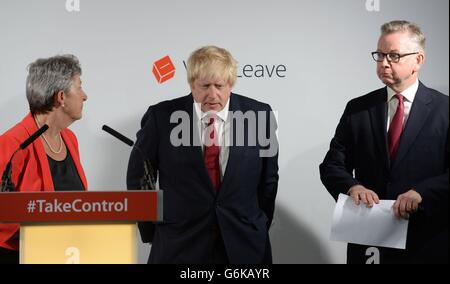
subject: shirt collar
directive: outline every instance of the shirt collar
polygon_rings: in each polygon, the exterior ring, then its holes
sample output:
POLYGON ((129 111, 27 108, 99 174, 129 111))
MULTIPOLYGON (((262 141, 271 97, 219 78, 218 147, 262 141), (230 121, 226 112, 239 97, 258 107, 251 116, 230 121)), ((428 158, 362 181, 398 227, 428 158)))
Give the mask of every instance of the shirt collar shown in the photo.
MULTIPOLYGON (((229 106, 230 98, 229 98, 224 108, 220 111, 214 114, 218 117, 223 121, 227 121, 229 110, 229 106)), ((197 117, 199 117, 201 121, 202 120, 208 115, 211 113, 209 112, 203 112, 201 109, 201 103, 197 103, 194 99, 194 106, 197 117)))
MULTIPOLYGON (((414 84, 413 84, 401 93, 402 96, 408 101, 412 103, 414 99, 418 89, 419 85, 419 81, 417 79, 414 84)), ((395 91, 388 87, 387 89, 388 95, 388 103, 393 98, 395 94, 398 94, 395 91)))

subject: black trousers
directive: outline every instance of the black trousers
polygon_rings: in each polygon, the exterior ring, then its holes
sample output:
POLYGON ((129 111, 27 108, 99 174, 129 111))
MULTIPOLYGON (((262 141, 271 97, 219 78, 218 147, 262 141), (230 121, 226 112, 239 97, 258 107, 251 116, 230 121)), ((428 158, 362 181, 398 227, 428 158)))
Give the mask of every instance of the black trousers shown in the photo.
POLYGON ((0 247, 0 264, 19 264, 19 251, 16 251, 7 249, 0 247))

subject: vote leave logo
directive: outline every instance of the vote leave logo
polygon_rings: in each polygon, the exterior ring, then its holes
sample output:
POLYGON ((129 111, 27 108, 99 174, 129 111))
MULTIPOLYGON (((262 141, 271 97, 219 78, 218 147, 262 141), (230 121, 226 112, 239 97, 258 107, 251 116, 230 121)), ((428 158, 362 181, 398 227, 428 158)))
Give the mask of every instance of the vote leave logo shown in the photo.
POLYGON ((152 71, 156 79, 160 84, 174 77, 176 69, 170 57, 168 55, 154 62, 152 71))

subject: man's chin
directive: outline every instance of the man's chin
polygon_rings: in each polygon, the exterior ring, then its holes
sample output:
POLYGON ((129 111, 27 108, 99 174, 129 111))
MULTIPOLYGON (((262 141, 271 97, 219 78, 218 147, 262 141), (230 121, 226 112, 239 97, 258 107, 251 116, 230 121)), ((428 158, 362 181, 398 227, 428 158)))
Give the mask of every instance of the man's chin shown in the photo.
POLYGON ((383 83, 388 86, 390 86, 394 84, 393 80, 389 78, 385 77, 382 77, 380 78, 383 83))

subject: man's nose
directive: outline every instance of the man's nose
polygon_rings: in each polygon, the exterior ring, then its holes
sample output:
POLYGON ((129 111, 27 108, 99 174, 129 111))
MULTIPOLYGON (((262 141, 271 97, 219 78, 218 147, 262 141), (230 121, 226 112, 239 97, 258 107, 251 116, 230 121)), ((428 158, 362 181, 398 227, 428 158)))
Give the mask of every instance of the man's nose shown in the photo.
POLYGON ((216 87, 212 85, 210 86, 209 87, 207 91, 208 95, 209 96, 215 96, 215 95, 217 91, 216 87))
POLYGON ((388 67, 390 66, 390 62, 388 61, 387 56, 384 56, 382 61, 380 62, 383 67, 388 67))

